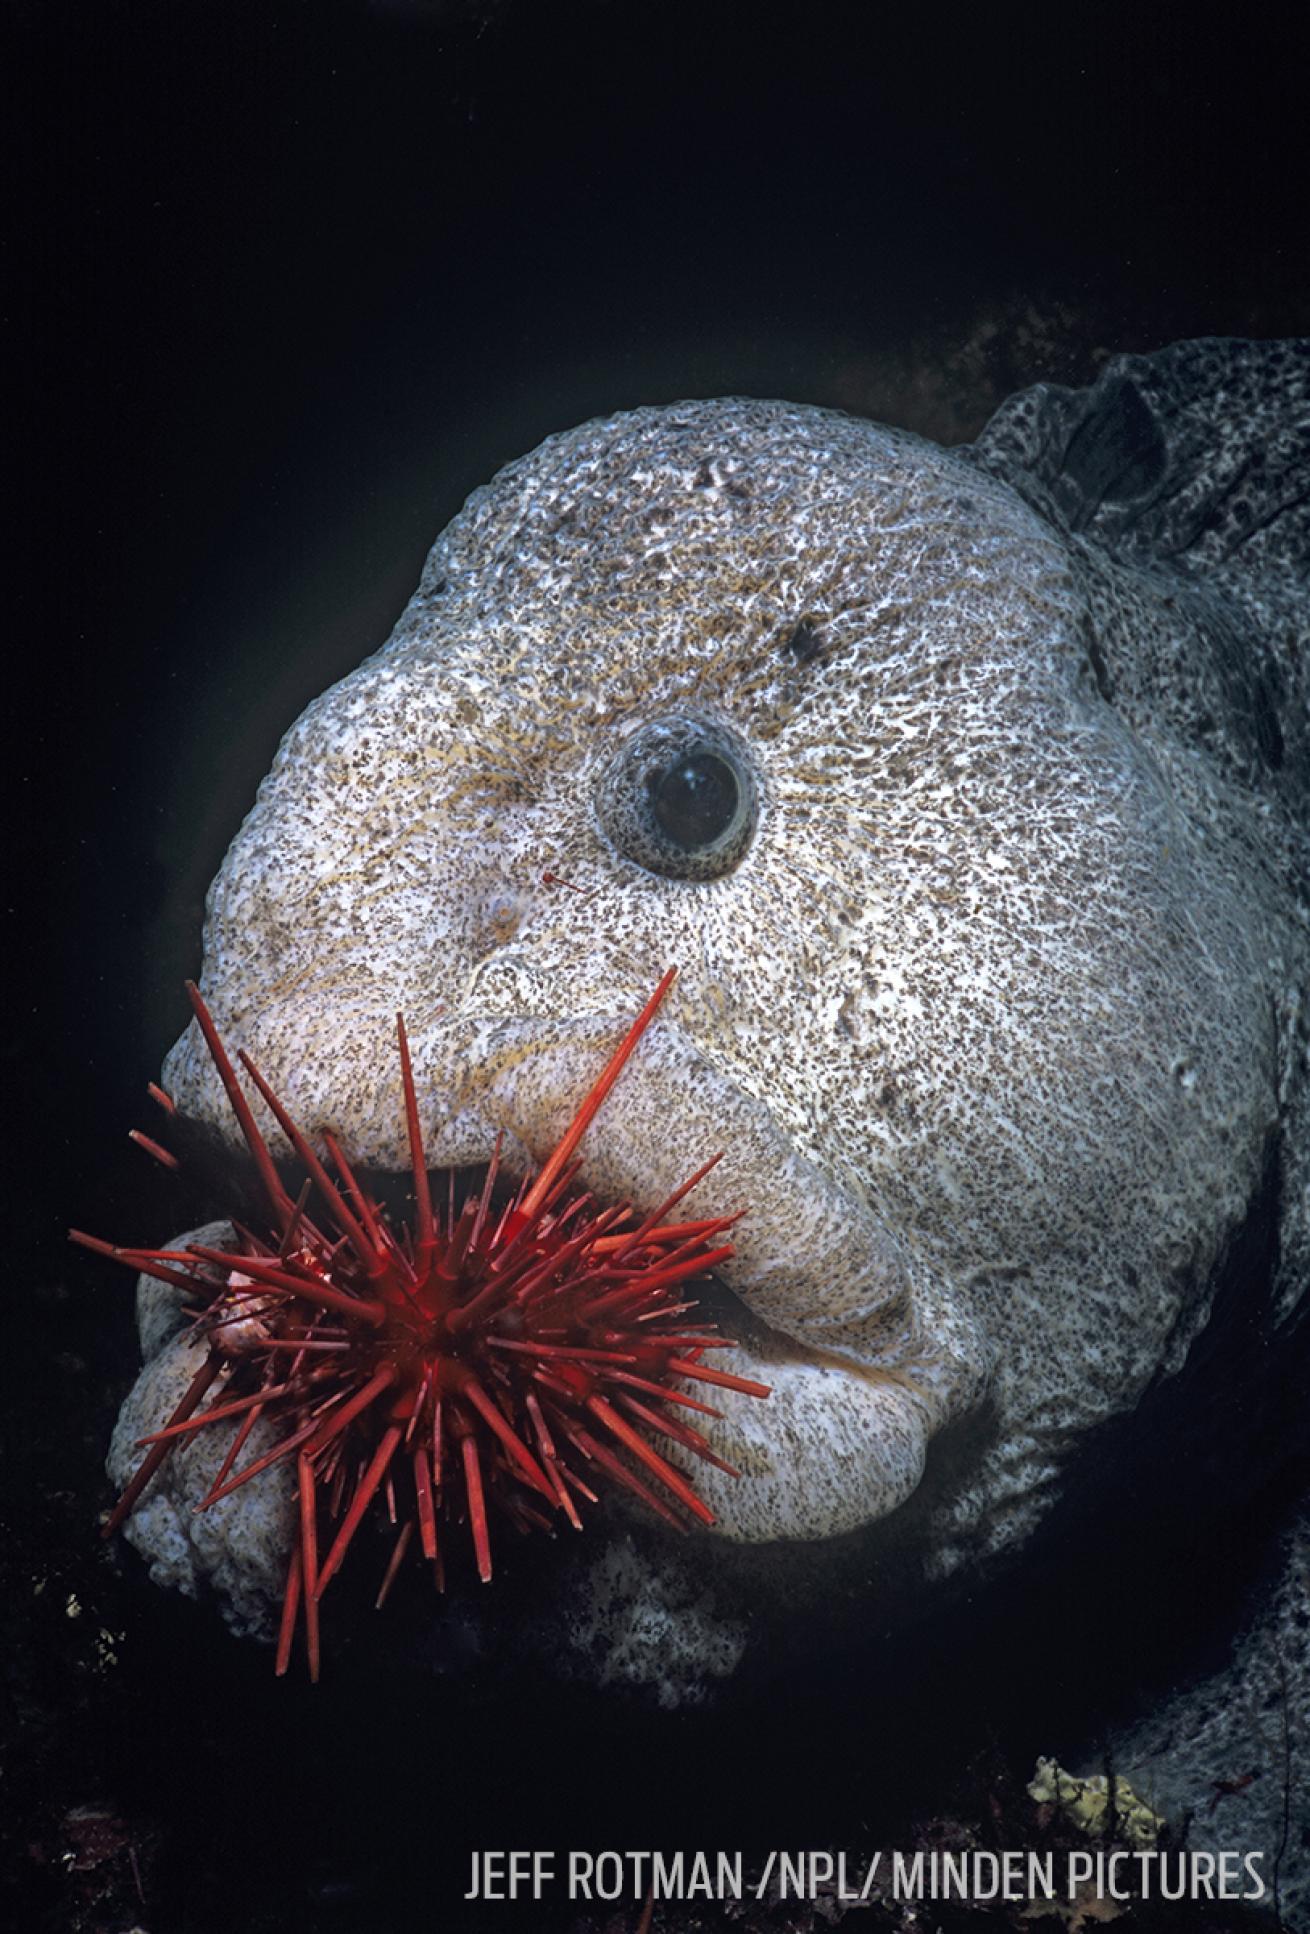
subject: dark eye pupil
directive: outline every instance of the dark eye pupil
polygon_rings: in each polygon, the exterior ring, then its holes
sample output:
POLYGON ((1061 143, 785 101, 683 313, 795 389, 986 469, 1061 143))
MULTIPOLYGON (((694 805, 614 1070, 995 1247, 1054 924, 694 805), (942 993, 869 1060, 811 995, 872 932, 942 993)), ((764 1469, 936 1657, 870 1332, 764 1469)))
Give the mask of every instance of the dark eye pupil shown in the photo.
POLYGON ((655 818, 669 838, 689 852, 713 843, 732 822, 738 808, 739 790, 736 776, 729 764, 710 752, 698 752, 681 759, 666 769, 653 771, 646 779, 655 818))

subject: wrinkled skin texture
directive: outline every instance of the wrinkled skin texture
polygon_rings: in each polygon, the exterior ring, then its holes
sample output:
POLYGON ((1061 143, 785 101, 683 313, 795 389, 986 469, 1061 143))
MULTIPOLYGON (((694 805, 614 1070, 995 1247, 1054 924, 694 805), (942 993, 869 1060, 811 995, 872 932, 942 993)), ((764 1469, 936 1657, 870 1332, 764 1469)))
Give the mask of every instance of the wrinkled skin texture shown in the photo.
MULTIPOLYGON (((602 1196, 654 1200, 718 1147, 728 1154, 694 1198, 702 1215, 751 1205, 727 1279, 749 1316, 727 1312, 728 1366, 775 1384, 768 1406, 729 1397, 712 1439, 744 1476, 699 1480, 719 1522, 686 1562, 727 1543, 831 1539, 909 1510, 920 1573, 940 1576, 1017 1548, 1053 1502, 1084 1438, 1178 1370, 1207 1316, 1224 1252, 1279 1150, 1281 1258, 1251 1320, 1290 1325, 1307 1278, 1305 1079, 1307 725, 1303 444, 1307 346, 1212 343, 1119 361, 1091 392, 1030 391, 1006 407, 974 448, 957 452, 820 410, 732 399, 639 411, 555 437, 476 493, 440 539, 391 641, 294 724, 211 890, 202 988, 229 1045, 248 1049, 304 1127, 335 1129, 352 1160, 395 1168, 407 1159, 392 1029, 405 1012, 433 1163, 485 1161, 499 1129, 518 1168, 543 1155, 666 965, 679 979, 587 1144, 584 1177, 602 1196), (616 807, 653 725, 672 719, 734 749, 757 800, 742 856, 720 877, 676 878, 640 863, 616 807), (969 1451, 925 1503, 918 1488, 938 1433, 970 1427, 969 1451)), ((233 1139, 228 1106, 194 1028, 169 1055, 164 1079, 184 1112, 233 1139)), ((621 1592, 577 1620, 601 1669, 630 1645, 621 1592)))

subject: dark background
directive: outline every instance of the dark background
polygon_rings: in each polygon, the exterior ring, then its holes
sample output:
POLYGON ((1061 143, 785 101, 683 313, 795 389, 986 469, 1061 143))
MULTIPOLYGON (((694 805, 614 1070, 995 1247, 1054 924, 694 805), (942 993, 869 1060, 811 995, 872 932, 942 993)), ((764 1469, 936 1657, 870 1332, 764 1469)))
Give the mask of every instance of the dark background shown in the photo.
MULTIPOLYGON (((147 1113, 138 1096, 183 1021, 182 977, 198 968, 202 894, 282 732, 306 701, 386 637, 438 528, 498 465, 586 415, 682 396, 742 392, 836 405, 954 441, 970 438, 1002 396, 1036 378, 1084 383, 1108 354, 1202 333, 1277 335, 1310 331, 1304 108, 1310 49, 1302 8, 975 8, 969 19, 924 7, 500 0, 500 4, 11 0, 5 11, 6 361, 12 383, 7 650, 11 997, 0 1032, 9 1125, 10 1497, 5 1529, 17 1882, 31 1925, 255 1926, 254 1894, 274 1927, 354 1926, 361 1862, 336 1881, 287 1784, 286 1846, 244 1884, 230 1852, 187 1891, 198 1814, 241 1812, 236 1738, 267 1759, 280 1722, 266 1661, 143 1587, 132 1562, 96 1544, 104 1440, 132 1368, 129 1279, 64 1250, 68 1221, 133 1240, 178 1224, 179 1198, 123 1138, 147 1113), (103 1830, 108 1848, 64 1871, 60 1853, 103 1830), (146 1872, 148 1907, 127 1891, 128 1846, 146 1872), (105 1809, 111 1826, 69 1826, 76 1806, 105 1809)), ((547 1844, 519 1818, 517 1845, 547 1844)))

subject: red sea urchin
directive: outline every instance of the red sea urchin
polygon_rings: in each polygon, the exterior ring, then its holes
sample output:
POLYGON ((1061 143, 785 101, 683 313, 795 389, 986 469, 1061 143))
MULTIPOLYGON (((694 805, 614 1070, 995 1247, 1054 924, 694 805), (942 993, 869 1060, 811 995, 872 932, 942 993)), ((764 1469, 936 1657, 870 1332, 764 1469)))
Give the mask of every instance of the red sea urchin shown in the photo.
MULTIPOLYGON (((719 1158, 716 1154, 653 1212, 639 1218, 627 1203, 599 1210, 589 1193, 568 1194, 578 1171, 577 1146, 672 983, 668 970, 539 1173, 495 1208, 499 1142, 482 1186, 457 1209, 451 1172, 444 1211, 432 1201, 404 1020, 396 1022, 416 1204, 413 1227, 397 1234, 363 1188, 331 1133, 324 1137, 336 1182, 247 1055, 239 1059, 308 1173, 298 1199, 288 1194, 200 993, 188 983, 193 1009, 255 1163, 272 1218, 265 1240, 238 1226, 234 1249, 128 1250, 72 1230, 72 1239, 202 1299, 195 1326, 210 1341, 207 1356, 166 1426, 141 1442, 147 1453, 106 1524, 106 1536, 124 1523, 169 1452, 192 1433, 220 1421, 240 1420, 201 1511, 280 1459, 296 1458, 299 1521, 284 1592, 276 1671, 286 1672, 297 1622, 303 1622, 310 1677, 319 1673, 318 1604, 372 1504, 396 1530, 377 1601, 381 1605, 414 1538, 444 1589, 443 1538, 449 1524, 467 1521, 481 1580, 493 1575, 489 1518, 496 1510, 520 1529, 552 1529, 556 1512, 581 1530, 580 1505, 597 1502, 596 1479, 621 1485, 671 1524, 714 1519, 686 1477, 647 1440, 653 1433, 736 1476, 680 1412, 718 1413, 676 1386, 682 1379, 767 1397, 768 1387, 710 1367, 704 1353, 725 1344, 708 1322, 694 1320, 684 1289, 732 1253, 719 1239, 736 1217, 670 1223, 665 1219, 719 1158), (234 1468, 258 1419, 278 1431, 271 1450, 234 1468), (311 1189, 317 1189, 322 1225, 306 1213, 311 1189)), ((150 1153, 176 1167, 169 1153, 138 1134, 150 1153)))

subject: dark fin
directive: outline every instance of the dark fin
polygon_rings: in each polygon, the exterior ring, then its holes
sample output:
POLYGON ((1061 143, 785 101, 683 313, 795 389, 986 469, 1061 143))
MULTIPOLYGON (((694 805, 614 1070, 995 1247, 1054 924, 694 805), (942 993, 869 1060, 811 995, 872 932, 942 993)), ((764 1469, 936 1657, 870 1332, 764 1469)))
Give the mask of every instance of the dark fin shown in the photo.
POLYGON ((1175 559, 1191 568, 1310 569, 1310 339, 1270 342, 1212 338, 1175 344, 1154 354, 1116 356, 1087 390, 1039 384, 1004 403, 973 446, 975 460, 1028 495, 1032 485, 1070 531, 1083 533, 1126 560, 1175 559))

